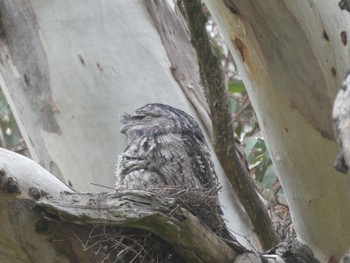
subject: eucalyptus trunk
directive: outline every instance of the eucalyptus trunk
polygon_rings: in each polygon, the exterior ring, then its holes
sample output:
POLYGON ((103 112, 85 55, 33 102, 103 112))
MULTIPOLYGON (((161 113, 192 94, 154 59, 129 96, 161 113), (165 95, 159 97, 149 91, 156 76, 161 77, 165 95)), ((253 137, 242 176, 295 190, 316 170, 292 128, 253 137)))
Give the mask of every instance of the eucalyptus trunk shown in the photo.
POLYGON ((350 68, 349 48, 347 38, 350 21, 350 14, 340 10, 337 1, 296 1, 292 0, 274 1, 258 1, 254 0, 222 1, 205 0, 206 4, 219 25, 241 73, 273 161, 287 198, 298 238, 312 247, 322 260, 326 261, 333 256, 338 259, 350 245, 350 232, 349 187, 347 177, 337 172, 333 167, 338 150, 334 139, 331 116, 333 100, 345 74, 350 68))
MULTIPOLYGON (((173 105, 196 117, 198 121, 203 120, 202 127, 210 127, 207 105, 203 101, 203 91, 198 90, 199 79, 191 79, 193 75, 177 67, 178 77, 174 77, 174 66, 170 61, 145 1, 99 1, 95 0, 79 1, 40 0, 16 1, 0 1, 1 18, 0 65, 0 84, 7 98, 29 148, 32 159, 51 173, 39 171, 32 162, 23 166, 11 154, 4 152, 0 157, 0 164, 8 178, 0 177, 0 204, 1 230, 0 243, 5 252, 0 254, 0 262, 41 262, 65 262, 71 260, 72 256, 54 248, 49 235, 45 237, 38 233, 35 226, 41 227, 40 214, 32 210, 33 198, 39 196, 35 191, 32 197, 29 190, 33 188, 51 194, 55 198, 60 198, 59 191, 73 191, 58 180, 49 179, 52 173, 76 191, 89 192, 113 191, 118 154, 122 153, 126 145, 126 139, 119 131, 121 124, 119 120, 121 114, 133 111, 146 103, 157 102, 173 105), (197 95, 185 95, 180 86, 191 92, 196 88, 197 95), (187 86, 179 85, 184 76, 189 76, 187 86), (8 195, 12 188, 15 194, 8 195), (28 247, 34 248, 28 253, 28 247), (191 96, 191 103, 186 99, 191 96)), ((229 228, 240 234, 236 238, 244 244, 255 243, 254 232, 233 191, 228 185, 224 174, 212 150, 212 154, 223 189, 219 194, 229 228)), ((185 47, 180 44, 176 48, 195 62, 194 51, 187 53, 189 44, 185 47)), ((176 33, 180 30, 176 24, 162 26, 176 33)), ((174 10, 170 9, 167 18, 178 19, 174 10)), ((69 228, 53 228, 67 234, 69 228)), ((75 255, 80 259, 87 256, 75 255)), ((76 247, 70 252, 76 253, 76 247)))

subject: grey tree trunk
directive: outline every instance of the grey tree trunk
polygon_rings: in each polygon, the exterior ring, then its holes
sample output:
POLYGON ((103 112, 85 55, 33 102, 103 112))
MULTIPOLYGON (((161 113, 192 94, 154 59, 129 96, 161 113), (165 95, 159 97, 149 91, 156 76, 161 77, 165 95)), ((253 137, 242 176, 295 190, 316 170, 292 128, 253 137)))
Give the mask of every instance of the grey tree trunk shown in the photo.
MULTIPOLYGON (((115 180, 113 176, 117 156, 124 148, 124 139, 119 133, 119 114, 133 110, 148 102, 160 102, 172 105, 194 115, 194 111, 172 75, 174 70, 143 1, 54 1, 33 0, 32 1, 0 1, 1 18, 0 59, 0 83, 15 114, 34 160, 78 191, 98 192, 107 190, 90 184, 97 183, 111 187, 115 180)), ((299 239, 310 245, 325 263, 332 256, 339 259, 350 242, 348 199, 347 179, 333 170, 333 163, 337 149, 333 138, 330 118, 332 102, 341 79, 348 67, 346 35, 350 17, 338 9, 337 4, 324 0, 318 2, 308 1, 214 1, 206 0, 207 4, 223 30, 227 42, 241 71, 288 200, 299 239)), ((44 236, 37 233, 41 226, 38 214, 29 209, 33 203, 27 201, 43 194, 30 191, 33 187, 49 193, 58 198, 61 190, 72 191, 69 187, 32 164, 20 165, 17 158, 3 151, 0 157, 1 179, 1 241, 2 247, 1 260, 5 262, 26 261, 67 262, 67 257, 54 248, 44 236), (39 249, 28 251, 31 246, 39 249)), ((216 164, 224 189, 221 198, 230 229, 243 235, 237 238, 240 242, 255 241, 248 218, 243 215, 235 195, 227 185, 220 166, 216 164)), ((206 107, 199 102, 191 102, 204 107, 199 112, 201 119, 206 120, 206 107)), ((175 76, 178 80, 189 72, 175 76)), ((188 89, 195 87, 188 82, 188 89)))
POLYGON ((349 200, 349 186, 347 177, 335 171, 333 165, 338 150, 333 135, 331 117, 332 104, 338 88, 350 64, 347 39, 350 14, 340 11, 337 1, 296 1, 292 0, 276 1, 218 1, 206 0, 205 2, 217 21, 242 75, 261 127, 276 169, 287 197, 298 238, 311 246, 325 262, 333 256, 338 260, 350 244, 350 228, 348 224, 350 219, 349 200))
MULTIPOLYGON (((16 117, 33 159, 64 182, 71 185, 77 191, 92 192, 111 191, 91 184, 96 183, 110 187, 114 187, 114 172, 118 154, 122 152, 125 146, 125 139, 119 132, 119 114, 129 112, 149 102, 159 102, 172 105, 196 116, 195 112, 172 75, 171 65, 155 26, 143 1, 102 1, 90 0, 82 2, 74 1, 48 1, 34 0, 30 1, 0 1, 2 33, 0 44, 0 84, 16 117)), ((17 211, 10 217, 14 219, 19 210, 23 210, 24 220, 2 221, 0 230, 7 234, 0 237, 5 253, 0 253, 2 262, 45 260, 47 262, 59 261, 64 262, 62 255, 48 244, 41 246, 39 240, 49 242, 41 236, 37 237, 33 227, 39 218, 37 214, 33 215, 29 208, 33 203, 26 203, 22 206, 17 205, 20 200, 2 193, 1 218, 7 218, 10 211, 17 211), (21 235, 4 229, 17 228, 21 235), (27 252, 29 245, 39 249, 35 251, 27 252)), ((226 181, 224 174, 213 153, 214 162, 223 188, 220 196, 229 228, 240 235, 236 238, 248 247, 250 243, 257 245, 253 230, 234 193, 226 181)), ((42 180, 43 185, 38 188, 51 194, 52 189, 70 191, 68 187, 63 185, 60 181, 42 180)), ((23 175, 23 180, 29 180, 24 188, 21 180, 20 189, 25 189, 23 195, 28 196, 29 189, 42 179, 23 175)), ((17 171, 34 175, 39 172, 29 166, 22 168, 13 168, 12 176, 17 179, 17 171)), ((1 157, 0 163, 5 170, 12 157, 1 157)), ((204 110, 199 110, 201 119, 209 119, 204 110)), ((175 16, 173 10, 169 15, 175 16)))

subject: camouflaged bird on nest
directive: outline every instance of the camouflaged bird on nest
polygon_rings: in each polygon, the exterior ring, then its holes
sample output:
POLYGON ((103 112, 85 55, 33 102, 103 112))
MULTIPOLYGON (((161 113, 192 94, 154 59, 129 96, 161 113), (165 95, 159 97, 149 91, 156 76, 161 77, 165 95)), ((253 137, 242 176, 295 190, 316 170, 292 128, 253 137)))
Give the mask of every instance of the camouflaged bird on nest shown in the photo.
POLYGON ((120 131, 127 136, 128 143, 125 150, 119 158, 116 175, 117 175, 116 190, 146 190, 156 192, 161 195, 176 196, 181 196, 181 202, 188 208, 218 235, 229 243, 235 240, 227 229, 221 216, 222 212, 220 207, 217 193, 219 189, 217 176, 211 158, 209 149, 204 136, 198 124, 195 119, 183 111, 167 105, 156 103, 144 105, 131 115, 125 113, 122 119, 123 125, 120 131))

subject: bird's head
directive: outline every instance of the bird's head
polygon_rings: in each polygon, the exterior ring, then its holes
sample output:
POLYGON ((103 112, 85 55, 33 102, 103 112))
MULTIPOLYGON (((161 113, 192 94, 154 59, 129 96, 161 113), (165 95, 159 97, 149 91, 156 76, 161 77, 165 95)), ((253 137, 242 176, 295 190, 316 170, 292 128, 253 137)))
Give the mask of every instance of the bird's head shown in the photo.
POLYGON ((124 114, 122 119, 123 125, 120 132, 123 133, 128 137, 129 142, 136 137, 155 137, 171 133, 192 136, 196 137, 197 140, 204 142, 204 137, 196 121, 189 115, 183 111, 170 106, 158 103, 151 103, 153 104, 148 104, 136 110, 132 115, 124 114))

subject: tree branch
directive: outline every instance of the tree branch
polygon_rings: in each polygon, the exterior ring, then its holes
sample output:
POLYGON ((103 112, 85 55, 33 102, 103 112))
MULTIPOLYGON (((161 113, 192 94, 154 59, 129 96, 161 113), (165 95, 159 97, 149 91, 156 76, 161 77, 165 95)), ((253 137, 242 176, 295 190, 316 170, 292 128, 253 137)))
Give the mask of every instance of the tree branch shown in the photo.
POLYGON ((90 224, 105 225, 123 227, 132 227, 147 230, 158 235, 171 244, 178 253, 191 261, 198 262, 232 262, 237 255, 226 243, 217 236, 208 228, 200 222, 200 220, 178 204, 174 198, 159 198, 155 193, 134 190, 115 193, 90 194, 78 193, 62 193, 60 200, 49 196, 44 196, 36 203, 36 207, 48 214, 70 223, 79 224, 90 224))
MULTIPOLYGON (((118 229, 143 230, 151 232, 166 240, 176 251, 190 262, 233 262, 237 263, 248 262, 277 262, 276 256, 264 256, 250 252, 238 244, 228 246, 222 239, 215 234, 188 210, 184 208, 178 199, 155 193, 140 191, 126 191, 114 193, 101 193, 97 194, 83 193, 76 193, 39 165, 23 156, 0 148, 0 218, 3 226, 0 238, 0 262, 6 262, 11 261, 15 258, 22 262, 66 262, 70 261, 79 262, 95 262, 101 250, 107 249, 102 256, 102 260, 112 260, 111 255, 117 243, 107 242, 116 238, 115 233, 107 233, 108 230, 118 229), (32 209, 33 205, 44 214, 32 209), (95 244, 98 250, 90 250, 95 244)), ((280 256, 278 262, 295 262, 293 254, 299 257, 301 262, 318 262, 312 260, 312 251, 304 246, 299 246, 296 242, 297 246, 278 246, 271 252, 280 256), (288 260, 284 261, 280 257, 288 260)), ((128 231, 122 232, 121 239, 127 239, 128 231)), ((119 254, 126 250, 125 245, 119 254)), ((134 242, 139 246, 138 239, 134 242)))
POLYGON ((214 147, 219 160, 222 165, 231 184, 237 192, 238 196, 252 223, 263 248, 265 250, 270 248, 277 244, 279 240, 277 235, 273 227, 265 206, 256 192, 253 185, 249 179, 249 175, 242 165, 236 153, 232 123, 231 117, 229 113, 228 103, 225 83, 222 70, 219 64, 217 57, 212 51, 206 30, 205 29, 206 18, 202 11, 201 1, 183 0, 187 14, 188 24, 191 35, 192 42, 196 50, 200 67, 207 91, 207 98, 210 108, 214 132, 214 147))

